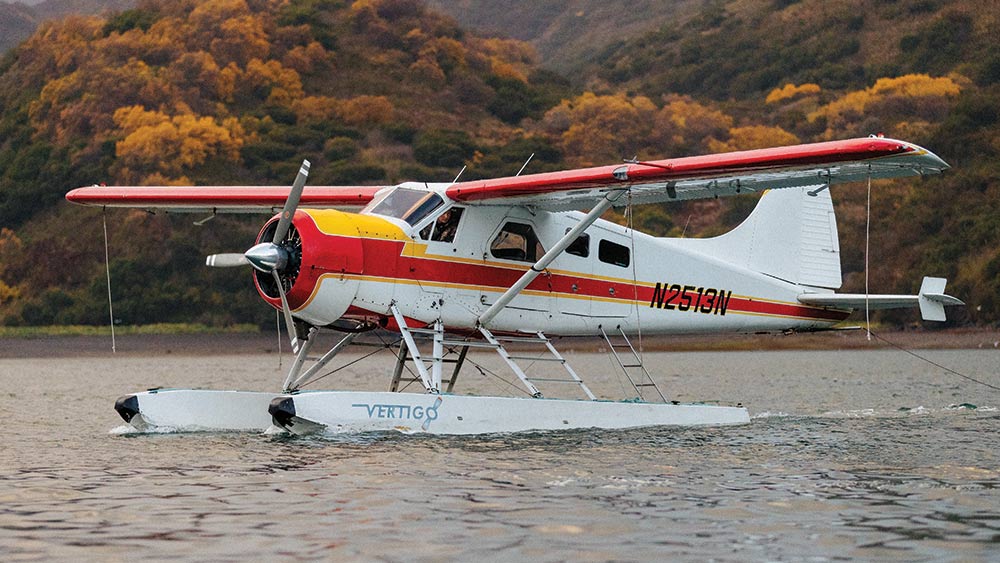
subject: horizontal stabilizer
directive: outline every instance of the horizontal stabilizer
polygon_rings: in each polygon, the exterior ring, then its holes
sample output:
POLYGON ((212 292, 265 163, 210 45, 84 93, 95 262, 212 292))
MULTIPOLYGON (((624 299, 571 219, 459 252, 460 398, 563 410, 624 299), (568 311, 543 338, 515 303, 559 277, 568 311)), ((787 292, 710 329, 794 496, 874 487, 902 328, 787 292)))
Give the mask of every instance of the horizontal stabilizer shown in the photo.
POLYGON ((871 310, 919 307, 923 320, 942 322, 946 320, 944 306, 951 306, 964 305, 962 301, 944 293, 946 283, 946 279, 942 278, 924 277, 919 295, 893 295, 813 293, 800 294, 797 300, 805 305, 822 306, 847 309, 867 309, 871 310))

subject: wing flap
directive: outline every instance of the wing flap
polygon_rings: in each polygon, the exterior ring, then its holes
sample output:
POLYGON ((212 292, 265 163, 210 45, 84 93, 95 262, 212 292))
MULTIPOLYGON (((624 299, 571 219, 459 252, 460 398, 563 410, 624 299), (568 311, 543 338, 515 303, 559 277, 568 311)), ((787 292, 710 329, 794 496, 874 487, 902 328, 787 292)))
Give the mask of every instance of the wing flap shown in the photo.
MULTIPOLYGON (((831 184, 938 173, 948 168, 947 164, 934 154, 914 144, 885 138, 861 138, 856 139, 644 162, 458 183, 448 188, 447 197, 466 203, 530 205, 546 209, 569 209, 591 204, 609 190, 629 188, 632 203, 648 203, 729 196, 748 191, 831 184)), ((619 200, 624 206, 627 197, 619 200)))
MULTIPOLYGON (((182 212, 257 212, 269 214, 281 209, 290 192, 290 186, 209 186, 203 187, 185 186, 91 186, 72 190, 65 196, 68 201, 82 205, 102 207, 119 207, 182 212)), ((365 206, 382 187, 376 186, 305 186, 300 202, 301 207, 322 208, 355 209, 365 206)))

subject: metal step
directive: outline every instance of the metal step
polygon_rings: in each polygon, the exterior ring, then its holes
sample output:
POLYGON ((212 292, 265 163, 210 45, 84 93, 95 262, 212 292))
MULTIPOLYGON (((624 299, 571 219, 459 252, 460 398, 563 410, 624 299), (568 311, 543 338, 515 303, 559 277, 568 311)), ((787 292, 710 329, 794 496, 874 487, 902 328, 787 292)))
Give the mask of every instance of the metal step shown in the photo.
POLYGON ((557 362, 561 362, 565 363, 567 361, 563 358, 559 357, 541 357, 531 356, 509 355, 510 359, 521 360, 534 361, 557 362))
POLYGON ((494 339, 501 342, 510 342, 543 343, 549 342, 548 338, 529 337, 507 336, 494 336, 494 339))
POLYGON ((601 333, 609 347, 612 355, 635 390, 641 400, 647 400, 642 390, 651 387, 662 402, 668 402, 649 373, 645 368, 639 355, 620 325, 616 329, 624 343, 616 343, 611 340, 611 336, 604 330, 603 326, 599 327, 601 333), (618 353, 619 349, 623 350, 627 349, 635 360, 626 362, 618 353))
POLYGON ((498 347, 495 345, 487 342, 471 341, 466 341, 448 340, 446 339, 442 341, 443 345, 448 346, 467 346, 471 348, 484 348, 495 349, 498 347))
POLYGON ((538 332, 533 336, 495 336, 486 327, 480 327, 480 332, 489 344, 495 347, 498 354, 507 364, 528 390, 533 397, 542 398, 542 393, 532 382, 548 382, 571 383, 578 385, 583 393, 591 400, 596 400, 595 396, 574 371, 567 361, 560 355, 551 342, 542 332, 538 332), (529 377, 518 364, 517 360, 532 362, 554 362, 560 364, 569 376, 569 378, 537 377, 529 377), (548 354, 548 356, 540 355, 530 356, 509 354, 504 346, 504 343, 522 343, 540 345, 545 345, 545 351, 540 354, 548 354))

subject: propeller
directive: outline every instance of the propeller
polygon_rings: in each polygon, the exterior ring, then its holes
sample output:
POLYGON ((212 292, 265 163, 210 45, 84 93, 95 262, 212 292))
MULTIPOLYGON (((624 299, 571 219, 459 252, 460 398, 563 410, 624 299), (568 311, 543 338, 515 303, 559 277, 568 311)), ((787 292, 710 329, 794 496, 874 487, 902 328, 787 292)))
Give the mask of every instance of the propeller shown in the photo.
POLYGON ((309 172, 310 164, 308 160, 304 160, 285 203, 271 241, 258 243, 242 254, 234 253, 226 253, 210 255, 206 259, 206 265, 212 267, 233 267, 249 265, 263 274, 269 274, 273 277, 280 301, 293 351, 297 354, 299 347, 298 336, 285 291, 281 273, 291 262, 290 250, 283 244, 292 227, 292 219, 299 204, 309 172))
POLYGON ((206 265, 212 267, 236 267, 250 264, 249 260, 246 258, 244 254, 236 253, 223 253, 219 254, 209 255, 206 259, 206 265))

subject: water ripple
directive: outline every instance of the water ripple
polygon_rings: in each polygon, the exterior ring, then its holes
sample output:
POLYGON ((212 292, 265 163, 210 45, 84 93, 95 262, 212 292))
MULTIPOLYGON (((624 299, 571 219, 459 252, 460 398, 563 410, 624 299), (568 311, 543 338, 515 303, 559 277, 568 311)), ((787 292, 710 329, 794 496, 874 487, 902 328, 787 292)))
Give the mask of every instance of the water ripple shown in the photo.
MULTIPOLYGON (((133 373, 145 364, 92 359, 36 364, 0 361, 0 381, 17 382, 16 400, 0 404, 9 421, 0 460, 0 552, 4 561, 93 560, 409 560, 790 560, 1000 560, 1000 416, 992 401, 967 388, 861 354, 858 368, 841 361, 836 375, 808 373, 806 366, 827 365, 811 356, 765 356, 766 370, 751 369, 756 356, 712 356, 713 374, 686 374, 687 388, 722 400, 737 396, 755 412, 751 425, 725 428, 645 428, 622 431, 584 430, 507 435, 440 437, 386 433, 309 437, 245 434, 142 434, 122 431, 108 400, 125 392, 108 372, 133 373), (859 364, 886 375, 876 382, 859 364)), ((246 376, 247 358, 200 359, 219 372, 246 376)), ((971 357, 969 370, 996 363, 996 354, 971 357)), ((193 370, 182 357, 163 364, 179 373, 193 370)), ((258 375, 262 386, 275 374, 258 375)), ((182 386, 185 381, 148 382, 182 386)))

